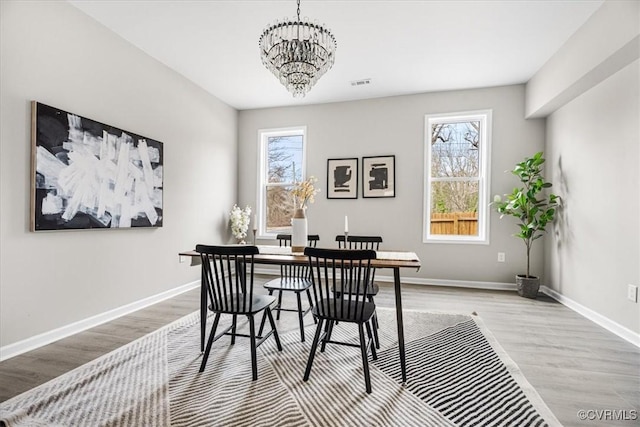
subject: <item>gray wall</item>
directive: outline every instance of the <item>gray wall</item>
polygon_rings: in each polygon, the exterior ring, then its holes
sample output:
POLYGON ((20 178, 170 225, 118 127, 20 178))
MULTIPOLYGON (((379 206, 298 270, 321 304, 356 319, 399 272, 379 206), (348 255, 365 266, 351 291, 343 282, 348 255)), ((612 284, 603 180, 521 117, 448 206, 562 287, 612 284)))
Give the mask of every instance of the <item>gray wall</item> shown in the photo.
POLYGON ((640 304, 627 300, 627 284, 640 285, 640 172, 640 117, 639 60, 633 63, 550 115, 547 121, 547 146, 550 175, 558 184, 558 193, 563 197, 563 207, 555 232, 547 245, 545 270, 554 290, 576 302, 635 332, 640 332, 640 304))
POLYGON ((640 346, 640 304, 627 300, 627 285, 640 285, 640 98, 640 2, 607 0, 527 84, 527 111, 535 116, 548 111, 546 151, 548 155, 547 172, 556 184, 553 190, 563 198, 563 206, 553 232, 545 243, 545 276, 553 294, 566 304, 640 346))
MULTIPOLYGON (((384 248, 414 251, 420 256, 423 266, 419 272, 403 271, 403 278, 416 278, 416 282, 432 283, 487 282, 482 285, 513 284, 516 273, 523 273, 526 264, 524 243, 510 236, 516 231, 514 220, 507 218, 500 220, 498 214, 492 213, 490 227, 490 245, 422 243, 424 128, 424 115, 428 114, 493 109, 493 127, 491 193, 508 193, 517 182, 513 176, 504 171, 512 168, 517 161, 542 149, 544 145, 544 119, 524 120, 524 85, 502 87, 434 93, 308 106, 241 111, 239 115, 239 201, 256 207, 258 129, 306 125, 308 134, 307 175, 317 176, 322 191, 308 210, 309 232, 321 234, 321 245, 335 247, 334 236, 343 232, 344 216, 348 214, 350 234, 381 234, 384 239, 384 248), (360 190, 358 200, 328 200, 326 196, 327 158, 391 155, 396 155, 396 198, 362 199, 360 190), (506 263, 497 263, 497 252, 506 252, 506 263)), ((534 248, 532 271, 542 276, 542 243, 534 248)))
POLYGON ((236 196, 237 154, 237 112, 140 51, 65 2, 15 2, 2 0, 1 5, 1 43, 0 236, 0 345, 4 347, 33 336, 86 319, 197 280, 200 272, 186 263, 179 265, 177 252, 192 248, 200 241, 227 241, 226 216, 236 196), (31 99, 164 142, 164 225, 161 229, 53 232, 29 233, 31 99))

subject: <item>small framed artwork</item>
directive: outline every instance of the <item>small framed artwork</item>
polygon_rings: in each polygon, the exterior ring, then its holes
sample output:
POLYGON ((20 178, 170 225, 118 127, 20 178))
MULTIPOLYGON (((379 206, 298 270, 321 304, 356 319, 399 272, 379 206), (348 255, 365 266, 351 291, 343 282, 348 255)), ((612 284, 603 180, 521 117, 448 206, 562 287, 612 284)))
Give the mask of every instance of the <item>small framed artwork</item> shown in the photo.
POLYGON ((388 156, 362 157, 362 172, 363 198, 395 197, 395 155, 388 156))
POLYGON ((357 199, 358 195, 358 158, 343 158, 339 159, 327 159, 327 199, 357 199))

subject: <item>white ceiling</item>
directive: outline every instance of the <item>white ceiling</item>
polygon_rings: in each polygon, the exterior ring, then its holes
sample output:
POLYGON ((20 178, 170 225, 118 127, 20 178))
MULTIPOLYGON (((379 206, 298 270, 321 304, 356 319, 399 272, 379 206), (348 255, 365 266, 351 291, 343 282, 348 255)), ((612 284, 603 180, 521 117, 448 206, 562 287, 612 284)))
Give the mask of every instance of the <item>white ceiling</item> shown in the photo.
POLYGON ((279 1, 147 0, 70 0, 71 3, 145 52, 176 71, 228 104, 240 110, 267 107, 332 102, 435 91, 515 84, 527 82, 604 1, 602 0, 454 0, 390 1, 301 0, 301 15, 325 24, 335 35, 338 47, 334 67, 323 76, 305 98, 294 98, 262 64, 259 56, 258 39, 265 27, 276 20, 295 16, 296 0, 279 1), (354 87, 349 82, 370 77, 372 84, 354 87))

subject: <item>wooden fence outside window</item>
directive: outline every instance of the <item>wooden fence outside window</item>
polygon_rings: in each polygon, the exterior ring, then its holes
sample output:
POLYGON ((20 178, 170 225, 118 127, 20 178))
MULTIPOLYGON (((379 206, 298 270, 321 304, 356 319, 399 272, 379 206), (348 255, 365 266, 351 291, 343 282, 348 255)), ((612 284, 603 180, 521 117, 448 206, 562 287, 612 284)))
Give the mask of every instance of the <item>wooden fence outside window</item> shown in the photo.
POLYGON ((478 235, 478 223, 477 212, 455 212, 453 213, 431 213, 430 230, 432 235, 478 235))

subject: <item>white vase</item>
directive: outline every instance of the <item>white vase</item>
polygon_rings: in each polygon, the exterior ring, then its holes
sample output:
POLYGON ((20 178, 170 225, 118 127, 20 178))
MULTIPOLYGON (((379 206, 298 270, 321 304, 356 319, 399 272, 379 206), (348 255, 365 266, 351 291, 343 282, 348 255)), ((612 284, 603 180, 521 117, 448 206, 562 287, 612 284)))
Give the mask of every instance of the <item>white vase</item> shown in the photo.
POLYGON ((307 240, 308 228, 306 214, 304 209, 295 209, 293 217, 291 221, 292 227, 292 238, 291 242, 292 252, 303 252, 305 247, 307 246, 307 240))

